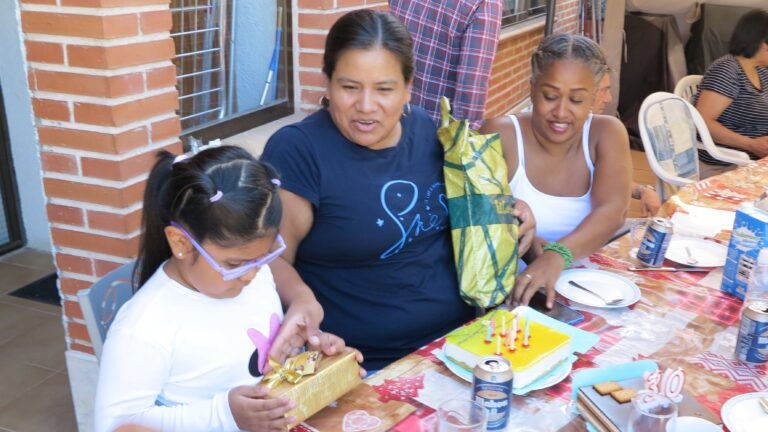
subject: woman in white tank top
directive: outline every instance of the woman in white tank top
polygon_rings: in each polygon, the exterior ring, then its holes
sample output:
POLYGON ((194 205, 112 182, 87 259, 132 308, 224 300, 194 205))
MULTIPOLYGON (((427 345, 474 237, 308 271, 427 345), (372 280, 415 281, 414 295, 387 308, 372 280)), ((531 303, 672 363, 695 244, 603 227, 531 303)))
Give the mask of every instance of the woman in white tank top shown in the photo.
POLYGON ((598 84, 607 68, 603 54, 594 42, 581 36, 565 35, 551 35, 543 40, 533 55, 531 87, 532 111, 517 115, 501 117, 489 121, 481 128, 482 133, 500 133, 513 196, 529 204, 536 219, 537 239, 524 258, 530 264, 517 279, 513 297, 514 302, 526 304, 537 290, 545 288, 550 306, 554 298, 554 285, 561 272, 574 259, 585 257, 601 248, 623 223, 630 196, 631 164, 627 134, 623 124, 613 117, 590 114, 598 84))

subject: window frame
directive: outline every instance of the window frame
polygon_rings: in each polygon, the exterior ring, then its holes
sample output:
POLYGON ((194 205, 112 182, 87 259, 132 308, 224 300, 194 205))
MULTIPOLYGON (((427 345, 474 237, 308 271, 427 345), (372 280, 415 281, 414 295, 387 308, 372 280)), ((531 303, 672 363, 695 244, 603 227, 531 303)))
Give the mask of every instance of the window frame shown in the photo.
POLYGON ((278 6, 282 6, 284 11, 282 17, 285 24, 282 31, 282 39, 281 48, 282 52, 280 64, 282 71, 273 80, 273 84, 279 86, 278 91, 283 87, 279 85, 284 83, 286 98, 265 107, 259 107, 246 111, 233 114, 221 119, 215 120, 199 125, 181 131, 179 138, 182 142, 185 151, 190 150, 193 140, 205 144, 216 139, 224 139, 268 123, 295 114, 293 47, 292 8, 292 0, 278 0, 278 6), (278 78, 283 75, 287 78, 281 83, 278 78))
MULTIPOLYGON (((547 12, 547 2, 545 1, 542 5, 534 7, 528 6, 525 11, 514 14, 509 14, 505 4, 502 14, 502 20, 501 25, 502 29, 508 28, 532 19, 546 16, 547 12)), ((530 4, 530 0, 525 0, 530 4)))

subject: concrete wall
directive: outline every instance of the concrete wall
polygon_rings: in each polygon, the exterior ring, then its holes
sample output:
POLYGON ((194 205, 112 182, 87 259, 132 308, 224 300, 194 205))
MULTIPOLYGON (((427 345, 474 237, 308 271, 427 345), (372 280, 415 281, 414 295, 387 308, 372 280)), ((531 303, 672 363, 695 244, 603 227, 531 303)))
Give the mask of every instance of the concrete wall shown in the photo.
POLYGON ((25 60, 22 50, 21 31, 19 16, 19 7, 17 1, 0 1, 0 50, 3 56, 0 66, 0 81, 2 87, 11 147, 12 160, 19 192, 23 224, 28 246, 37 249, 47 251, 51 250, 51 242, 42 184, 41 167, 37 136, 34 126, 30 92, 28 87, 25 60))

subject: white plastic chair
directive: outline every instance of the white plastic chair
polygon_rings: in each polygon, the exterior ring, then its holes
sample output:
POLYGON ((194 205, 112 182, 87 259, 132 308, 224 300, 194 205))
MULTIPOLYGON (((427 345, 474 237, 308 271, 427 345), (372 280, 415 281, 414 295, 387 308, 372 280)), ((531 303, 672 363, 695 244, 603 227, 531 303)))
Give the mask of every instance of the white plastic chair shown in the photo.
POLYGON ((640 107, 639 116, 639 128, 645 151, 651 168, 657 176, 657 188, 663 200, 667 198, 665 184, 677 187, 699 180, 698 149, 697 132, 701 140, 701 145, 712 157, 730 163, 742 165, 751 162, 746 153, 716 146, 712 140, 704 120, 695 108, 681 97, 667 92, 657 92, 648 96, 640 107))
POLYGON ((701 81, 703 77, 702 75, 687 75, 679 80, 676 85, 674 90, 674 94, 678 95, 687 101, 693 104, 693 97, 697 94, 698 86, 701 81))
POLYGON ((106 275, 89 288, 78 291, 77 296, 79 300, 88 332, 97 358, 100 362, 103 343, 109 328, 121 306, 133 296, 131 281, 135 260, 121 266, 106 275))

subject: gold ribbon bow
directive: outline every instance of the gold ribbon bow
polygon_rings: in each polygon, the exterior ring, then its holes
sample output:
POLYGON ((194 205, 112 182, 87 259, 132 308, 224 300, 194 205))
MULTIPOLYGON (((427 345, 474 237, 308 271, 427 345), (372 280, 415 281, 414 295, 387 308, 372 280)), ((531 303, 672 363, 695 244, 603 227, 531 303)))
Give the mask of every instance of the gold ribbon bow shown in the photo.
POLYGON ((282 365, 270 357, 268 361, 272 371, 265 375, 262 382, 267 388, 272 389, 284 381, 293 384, 297 384, 304 376, 314 374, 319 363, 321 353, 317 351, 307 351, 303 353, 285 360, 284 364, 282 365))

